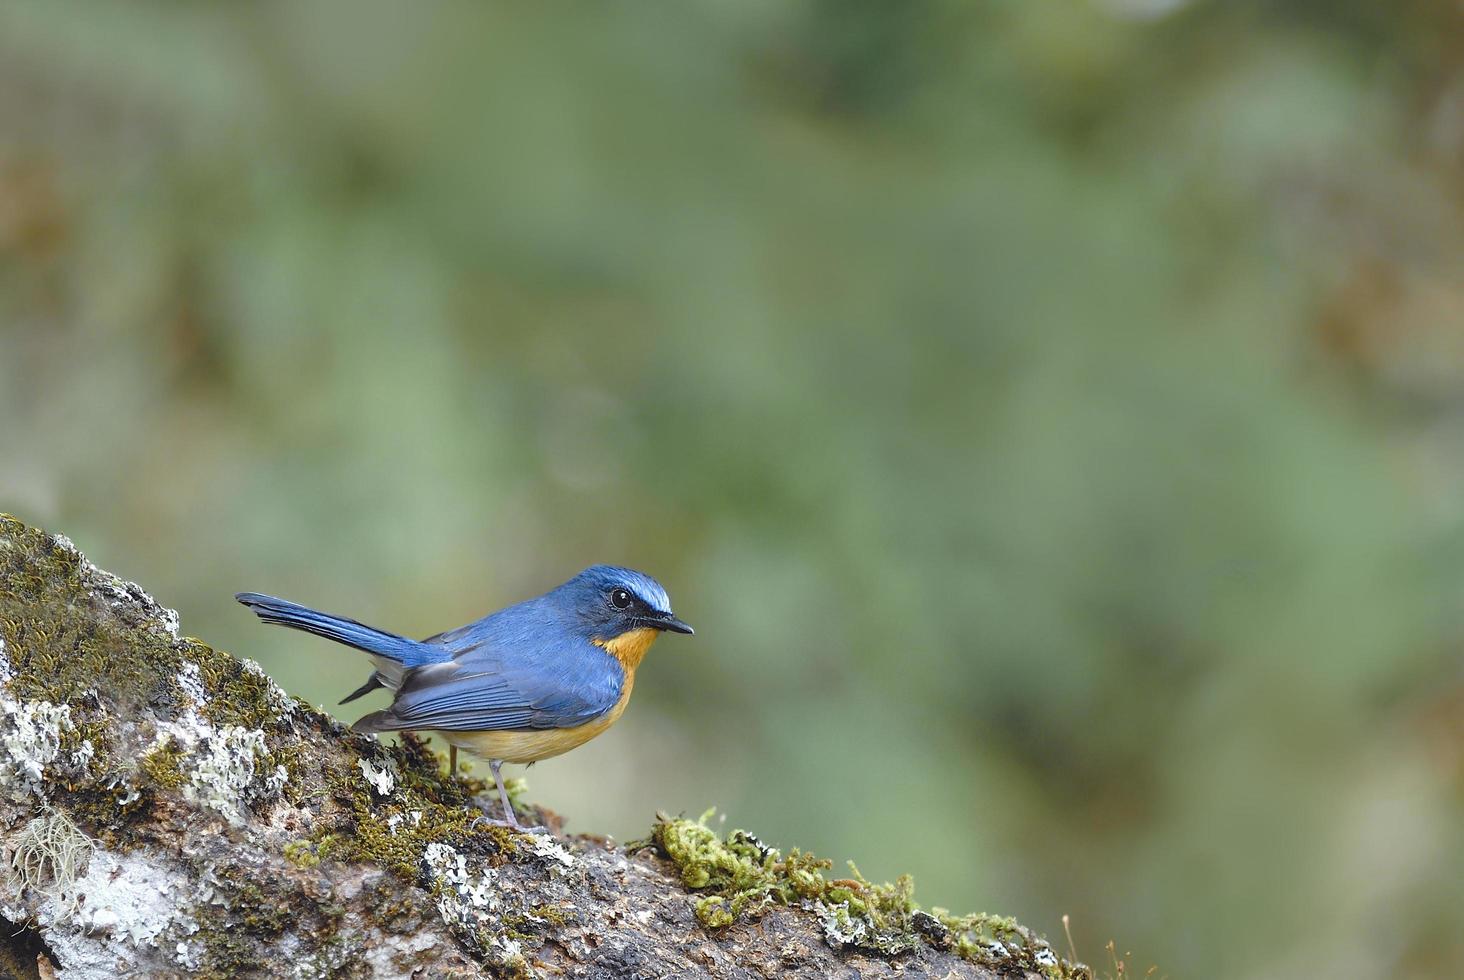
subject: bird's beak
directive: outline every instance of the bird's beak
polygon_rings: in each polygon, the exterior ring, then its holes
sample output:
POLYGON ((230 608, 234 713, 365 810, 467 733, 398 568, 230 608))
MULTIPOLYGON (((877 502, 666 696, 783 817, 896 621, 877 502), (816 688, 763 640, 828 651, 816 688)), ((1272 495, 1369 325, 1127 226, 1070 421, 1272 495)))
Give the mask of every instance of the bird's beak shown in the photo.
POLYGON ((661 615, 647 621, 649 625, 656 629, 675 632, 690 635, 694 635, 694 629, 689 625, 671 614, 661 615))

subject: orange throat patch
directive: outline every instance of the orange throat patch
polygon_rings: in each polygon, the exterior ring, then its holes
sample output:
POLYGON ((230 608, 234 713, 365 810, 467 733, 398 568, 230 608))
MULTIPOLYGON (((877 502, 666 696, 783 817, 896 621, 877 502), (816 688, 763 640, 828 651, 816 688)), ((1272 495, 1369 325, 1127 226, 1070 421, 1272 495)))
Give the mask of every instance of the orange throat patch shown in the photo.
POLYGON ((647 651, 658 636, 659 631, 648 627, 634 629, 608 639, 597 639, 592 642, 604 649, 618 660, 626 670, 628 677, 638 667, 647 651))

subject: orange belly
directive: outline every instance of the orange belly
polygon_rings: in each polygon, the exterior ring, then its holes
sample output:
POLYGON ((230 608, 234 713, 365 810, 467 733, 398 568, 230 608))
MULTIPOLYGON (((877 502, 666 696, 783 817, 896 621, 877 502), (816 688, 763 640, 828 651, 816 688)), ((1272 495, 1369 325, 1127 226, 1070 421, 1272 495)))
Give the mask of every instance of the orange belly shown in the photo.
POLYGON ((538 761, 556 756, 579 746, 607 730, 621 716, 630 697, 634 678, 633 672, 628 671, 621 697, 608 712, 591 722, 572 728, 488 731, 442 731, 438 733, 450 744, 484 759, 520 764, 538 761))

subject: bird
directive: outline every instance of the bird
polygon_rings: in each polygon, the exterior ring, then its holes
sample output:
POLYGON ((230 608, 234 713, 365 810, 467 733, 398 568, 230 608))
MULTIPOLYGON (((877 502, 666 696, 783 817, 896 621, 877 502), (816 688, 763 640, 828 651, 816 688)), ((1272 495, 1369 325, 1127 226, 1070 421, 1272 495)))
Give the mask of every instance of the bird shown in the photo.
POLYGON ((520 825, 505 789, 500 767, 505 763, 532 763, 562 754, 603 733, 621 717, 631 695, 637 670, 650 646, 665 631, 693 635, 693 628, 673 614, 667 592, 653 577, 621 566, 593 565, 543 595, 506 607, 472 623, 419 641, 269 595, 244 591, 234 596, 263 621, 319 635, 370 654, 374 669, 367 681, 341 701, 342 705, 383 687, 393 694, 389 707, 366 714, 351 727, 363 732, 428 731, 439 733, 450 746, 450 767, 455 777, 458 748, 488 761, 509 827, 533 831, 520 825))

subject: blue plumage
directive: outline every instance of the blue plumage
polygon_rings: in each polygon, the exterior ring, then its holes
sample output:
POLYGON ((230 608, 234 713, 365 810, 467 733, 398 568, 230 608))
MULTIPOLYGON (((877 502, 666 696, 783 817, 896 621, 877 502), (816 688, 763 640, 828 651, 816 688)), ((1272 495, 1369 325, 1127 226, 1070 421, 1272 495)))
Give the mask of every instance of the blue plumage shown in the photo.
MULTIPOLYGON (((435 730, 447 734, 455 750, 460 742, 478 752, 481 745, 514 762, 556 754, 602 731, 623 709, 635 668, 654 636, 663 631, 691 633, 692 629, 672 614, 666 590, 649 575, 616 566, 596 565, 547 593, 504 609, 465 626, 419 641, 255 592, 235 596, 266 622, 311 632, 370 653, 376 672, 346 702, 383 686, 394 693, 390 707, 364 716, 354 727, 367 731, 435 730), (565 730, 566 736, 538 737, 532 733, 565 730)), ((499 756, 489 758, 502 793, 499 756)))
POLYGON ((371 627, 354 620, 321 612, 281 599, 256 593, 238 593, 235 599, 254 610, 263 622, 282 625, 316 634, 356 648, 410 668, 449 659, 449 655, 441 648, 371 627))
POLYGON ((625 675, 621 664, 593 642, 594 634, 578 623, 573 606, 552 593, 499 611, 471 625, 433 639, 432 643, 452 652, 449 664, 411 672, 404 679, 389 710, 369 715, 357 725, 371 731, 426 729, 470 731, 570 727, 586 723, 611 708, 619 698, 625 675))

